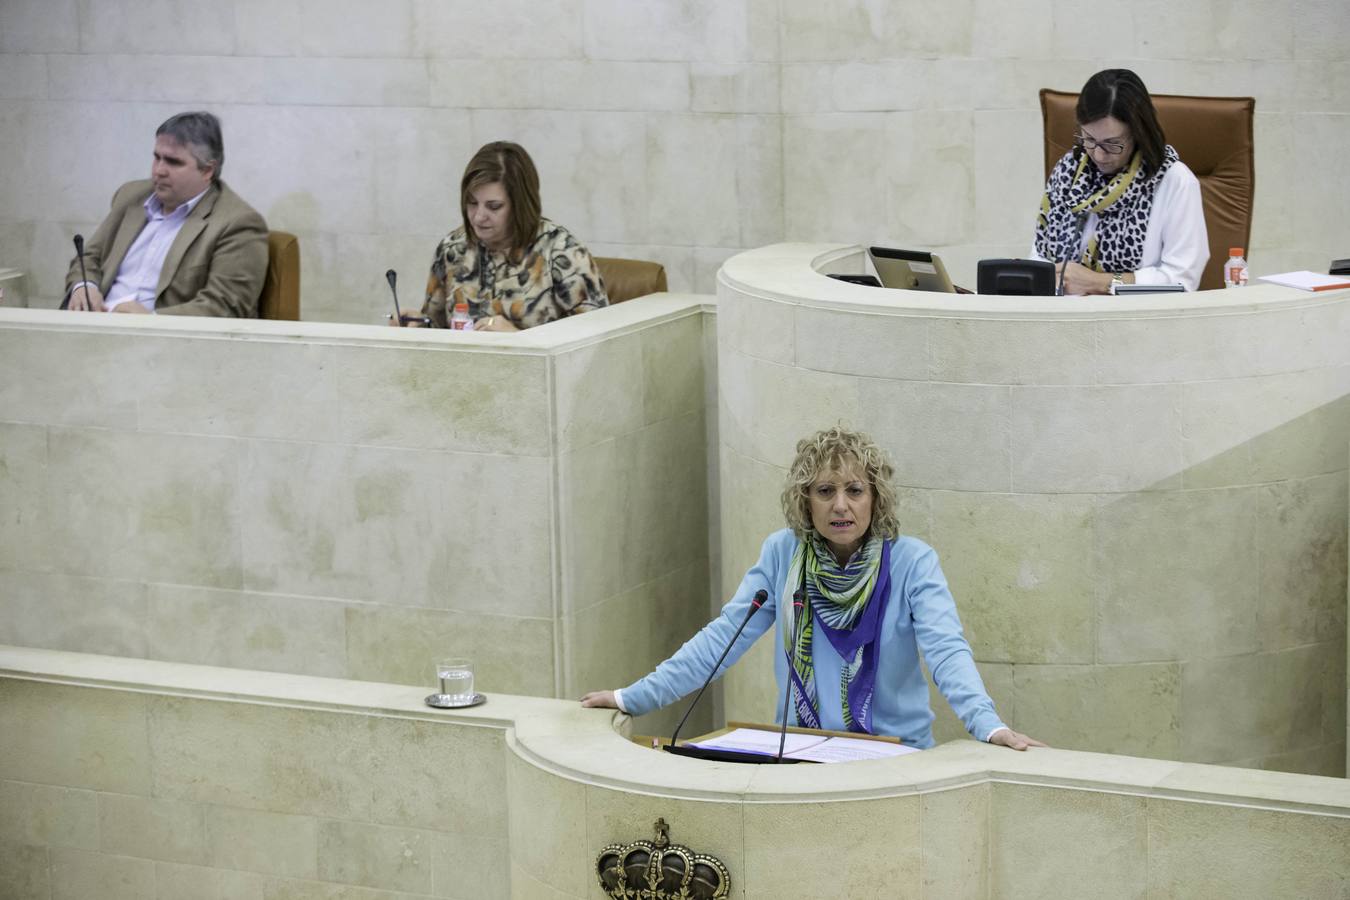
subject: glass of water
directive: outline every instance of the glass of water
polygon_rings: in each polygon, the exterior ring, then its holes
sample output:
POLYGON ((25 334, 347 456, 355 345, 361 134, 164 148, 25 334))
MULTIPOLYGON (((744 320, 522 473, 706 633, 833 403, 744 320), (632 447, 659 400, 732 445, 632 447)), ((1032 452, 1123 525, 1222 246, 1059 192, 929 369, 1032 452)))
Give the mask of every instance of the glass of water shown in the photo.
POLYGON ((437 663, 436 668, 440 686, 440 692, 447 702, 455 704, 468 704, 475 698, 473 662, 464 658, 450 658, 437 663))

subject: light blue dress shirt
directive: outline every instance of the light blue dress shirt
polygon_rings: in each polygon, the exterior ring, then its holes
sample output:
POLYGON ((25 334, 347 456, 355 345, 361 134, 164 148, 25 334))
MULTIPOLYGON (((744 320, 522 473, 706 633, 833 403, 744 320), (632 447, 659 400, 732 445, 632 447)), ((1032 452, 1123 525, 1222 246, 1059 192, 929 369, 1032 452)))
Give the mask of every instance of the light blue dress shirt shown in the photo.
MULTIPOLYGON (((905 744, 925 748, 933 746, 928 687, 920 665, 921 652, 937 686, 970 733, 982 742, 1004 726, 981 680, 935 551, 917 538, 900 537, 891 545, 891 592, 877 638, 878 667, 872 713, 874 732, 899 737, 905 744)), ((718 616, 650 674, 619 692, 622 709, 636 716, 667 705, 697 689, 751 608, 751 598, 762 587, 770 598, 753 617, 718 672, 719 677, 774 624, 775 672, 780 702, 773 715, 779 720, 787 666, 783 632, 786 620, 777 610, 790 606, 795 585, 785 584, 790 562, 799 540, 787 528, 766 538, 758 562, 746 574, 736 592, 718 616)), ((812 642, 821 727, 843 730, 842 706, 838 686, 842 660, 819 627, 812 642)), ((789 710, 790 724, 795 724, 795 710, 789 710)))
POLYGON ((205 194, 205 190, 166 216, 159 198, 152 192, 144 204, 147 215, 147 223, 139 233, 119 266, 117 276, 104 301, 104 308, 110 311, 120 303, 137 301, 150 312, 154 311, 159 278, 166 257, 174 241, 193 209, 205 194))

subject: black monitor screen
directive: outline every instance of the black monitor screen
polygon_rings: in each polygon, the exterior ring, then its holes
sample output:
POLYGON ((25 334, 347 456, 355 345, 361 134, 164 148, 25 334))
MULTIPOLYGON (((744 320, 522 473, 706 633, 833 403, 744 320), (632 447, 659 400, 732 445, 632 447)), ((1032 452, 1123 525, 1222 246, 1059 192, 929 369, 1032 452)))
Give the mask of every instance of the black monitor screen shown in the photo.
POLYGON ((989 259, 978 262, 977 293, 982 294, 1021 296, 1052 296, 1056 294, 1056 274, 1054 264, 1045 261, 1017 259, 989 259))

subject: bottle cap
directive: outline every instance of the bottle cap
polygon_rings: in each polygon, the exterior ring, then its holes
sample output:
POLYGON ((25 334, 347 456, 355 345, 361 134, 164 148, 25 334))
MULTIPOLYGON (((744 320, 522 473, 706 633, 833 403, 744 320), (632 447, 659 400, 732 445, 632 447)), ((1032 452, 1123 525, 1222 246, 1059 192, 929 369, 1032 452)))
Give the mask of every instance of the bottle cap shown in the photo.
POLYGON ((453 308, 455 312, 463 311, 467 312, 468 308, 467 302, 461 301, 454 304, 453 308))
POLYGON ((1240 247, 1233 247, 1229 249, 1230 257, 1239 257, 1243 256, 1244 252, 1244 248, 1240 247))

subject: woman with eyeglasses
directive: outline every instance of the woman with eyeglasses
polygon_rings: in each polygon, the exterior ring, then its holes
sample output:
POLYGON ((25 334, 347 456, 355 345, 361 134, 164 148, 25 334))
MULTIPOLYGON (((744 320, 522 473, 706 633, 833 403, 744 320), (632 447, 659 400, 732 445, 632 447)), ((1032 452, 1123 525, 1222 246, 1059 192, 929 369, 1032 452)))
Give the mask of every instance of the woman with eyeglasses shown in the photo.
POLYGON ((1050 174, 1036 224, 1033 256, 1056 263, 1064 294, 1108 294, 1118 284, 1182 284, 1187 291, 1196 289, 1210 254, 1198 179, 1167 143, 1147 89, 1137 74, 1127 69, 1108 69, 1091 76, 1083 87, 1075 110, 1078 127, 1076 146, 1056 163, 1050 174))

